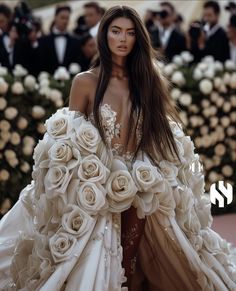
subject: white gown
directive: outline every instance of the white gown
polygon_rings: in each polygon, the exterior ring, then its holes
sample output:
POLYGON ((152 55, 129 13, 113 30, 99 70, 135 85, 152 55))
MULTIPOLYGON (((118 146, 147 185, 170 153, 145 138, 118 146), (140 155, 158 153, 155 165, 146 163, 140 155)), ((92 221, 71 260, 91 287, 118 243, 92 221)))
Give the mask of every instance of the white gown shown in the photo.
MULTIPOLYGON (((208 196, 204 191, 204 175, 200 172, 192 173, 190 165, 198 163, 199 157, 194 152, 194 145, 189 136, 186 136, 176 123, 170 120, 170 125, 182 159, 181 165, 176 158, 171 160, 156 159, 157 166, 152 163, 146 154, 140 152, 136 160, 132 164, 129 154, 119 155, 119 147, 110 149, 104 145, 92 119, 86 117, 78 111, 69 111, 69 107, 64 107, 51 116, 46 122, 47 131, 34 150, 34 165, 32 175, 32 182, 21 191, 19 199, 10 211, 0 220, 0 290, 83 291, 108 291, 128 290, 121 284, 126 280, 125 271, 122 267, 121 225, 121 213, 132 205, 137 208, 138 218, 146 217, 145 228, 139 248, 138 257, 131 290, 236 290, 236 249, 211 229, 212 219, 210 211, 211 205, 208 196)), ((107 138, 114 136, 117 129, 116 114, 108 104, 103 104, 101 112, 107 138)))

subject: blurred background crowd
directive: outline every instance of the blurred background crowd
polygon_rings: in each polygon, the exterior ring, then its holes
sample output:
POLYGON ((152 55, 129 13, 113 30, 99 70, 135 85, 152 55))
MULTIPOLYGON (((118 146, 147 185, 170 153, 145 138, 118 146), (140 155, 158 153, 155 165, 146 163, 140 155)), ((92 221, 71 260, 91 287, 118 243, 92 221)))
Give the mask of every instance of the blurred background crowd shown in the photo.
MULTIPOLYGON (((52 73, 60 66, 68 67, 71 63, 78 63, 81 67, 81 71, 87 70, 91 61, 96 53, 96 36, 100 20, 104 13, 106 8, 101 6, 100 2, 88 2, 84 3, 73 29, 68 29, 72 10, 69 4, 64 2, 59 5, 55 6, 54 17, 51 21, 49 32, 44 31, 42 25, 42 19, 34 14, 27 2, 18 2, 15 7, 10 6, 6 3, 0 4, 0 62, 2 66, 6 67, 10 70, 14 69, 15 64, 20 64, 27 69, 29 73, 36 76, 42 71, 46 71, 52 73)), ((157 48, 166 62, 170 62, 175 55, 187 50, 194 56, 193 63, 199 62, 204 56, 212 55, 215 60, 223 61, 230 59, 236 63, 236 2, 226 2, 225 6, 219 5, 218 1, 206 1, 202 3, 201 17, 198 19, 193 19, 186 29, 183 28, 185 20, 184 15, 177 12, 175 5, 175 1, 152 1, 153 9, 147 9, 143 15, 143 19, 152 41, 154 47, 157 48), (220 25, 221 9, 228 11, 228 20, 225 28, 220 25)))

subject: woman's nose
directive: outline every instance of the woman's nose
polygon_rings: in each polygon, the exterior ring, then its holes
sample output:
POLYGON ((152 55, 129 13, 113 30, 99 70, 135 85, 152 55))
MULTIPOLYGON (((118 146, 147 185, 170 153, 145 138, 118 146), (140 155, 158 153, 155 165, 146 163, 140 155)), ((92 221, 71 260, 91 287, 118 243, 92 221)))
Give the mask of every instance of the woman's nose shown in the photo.
POLYGON ((126 41, 126 33, 124 32, 125 33, 121 33, 120 37, 120 41, 126 41))

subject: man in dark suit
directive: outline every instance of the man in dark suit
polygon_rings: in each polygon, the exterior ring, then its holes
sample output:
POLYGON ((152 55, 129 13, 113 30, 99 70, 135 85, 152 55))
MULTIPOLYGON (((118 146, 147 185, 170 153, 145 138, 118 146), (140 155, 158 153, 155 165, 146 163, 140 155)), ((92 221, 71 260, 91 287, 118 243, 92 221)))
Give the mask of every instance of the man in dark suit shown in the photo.
POLYGON ((158 21, 158 25, 154 25, 150 32, 153 46, 157 48, 163 52, 165 56, 167 61, 171 61, 174 56, 181 53, 182 51, 186 50, 185 36, 176 28, 175 24, 175 20, 176 14, 175 7, 169 2, 160 2, 161 11, 157 12, 158 21))
POLYGON ((191 39, 190 50, 194 56, 195 62, 200 61, 202 57, 209 55, 213 56, 215 60, 224 61, 230 58, 230 54, 229 43, 226 33, 223 28, 219 25, 220 9, 218 2, 214 1, 208 1, 204 3, 203 17, 203 21, 205 24, 202 28, 197 35, 198 37, 194 39, 190 37, 191 39))
POLYGON ((39 42, 39 50, 41 69, 50 73, 53 74, 56 69, 60 66, 64 66, 68 68, 70 64, 75 62, 78 63, 79 57, 79 40, 73 36, 68 33, 67 29, 69 22, 71 10, 69 6, 57 6, 55 13, 55 18, 51 30, 50 34, 42 37, 39 42))

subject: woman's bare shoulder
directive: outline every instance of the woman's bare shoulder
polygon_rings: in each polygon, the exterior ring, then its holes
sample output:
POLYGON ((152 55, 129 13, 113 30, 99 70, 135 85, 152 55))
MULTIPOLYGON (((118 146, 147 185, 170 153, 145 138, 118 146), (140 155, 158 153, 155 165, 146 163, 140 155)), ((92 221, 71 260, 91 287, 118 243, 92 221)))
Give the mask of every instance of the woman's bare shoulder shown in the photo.
POLYGON ((70 98, 69 105, 70 109, 75 109, 82 111, 82 112, 87 111, 88 104, 89 104, 92 97, 95 93, 97 85, 97 70, 92 69, 94 70, 90 70, 78 73, 73 79, 70 94, 70 98))

